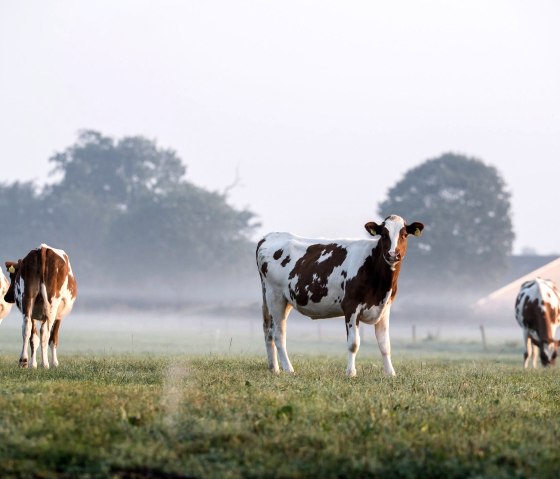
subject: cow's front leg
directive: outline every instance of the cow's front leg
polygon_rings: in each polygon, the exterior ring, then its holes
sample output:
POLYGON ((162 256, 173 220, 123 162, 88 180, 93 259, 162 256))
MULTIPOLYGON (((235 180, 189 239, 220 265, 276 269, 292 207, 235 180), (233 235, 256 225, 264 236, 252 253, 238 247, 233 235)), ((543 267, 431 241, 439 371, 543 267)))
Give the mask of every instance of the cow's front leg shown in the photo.
POLYGON ((540 354, 539 346, 535 343, 533 341, 529 335, 528 331, 524 330, 525 351, 523 355, 524 359, 524 368, 528 368, 530 363, 532 363, 533 370, 537 368, 537 361, 540 354))
POLYGON ((384 373, 390 376, 395 376, 396 374, 391 361, 391 349, 389 333, 389 317, 388 312, 379 322, 375 324, 375 333, 379 348, 383 358, 384 364, 384 373))
POLYGON ((23 316, 22 331, 22 337, 23 343, 22 350, 19 361, 19 367, 27 367, 29 362, 28 353, 28 346, 31 342, 33 325, 31 317, 23 316))
POLYGON ((360 336, 357 317, 359 315, 355 312, 346 322, 348 356, 346 374, 348 377, 352 377, 356 376, 355 359, 360 346, 360 336))

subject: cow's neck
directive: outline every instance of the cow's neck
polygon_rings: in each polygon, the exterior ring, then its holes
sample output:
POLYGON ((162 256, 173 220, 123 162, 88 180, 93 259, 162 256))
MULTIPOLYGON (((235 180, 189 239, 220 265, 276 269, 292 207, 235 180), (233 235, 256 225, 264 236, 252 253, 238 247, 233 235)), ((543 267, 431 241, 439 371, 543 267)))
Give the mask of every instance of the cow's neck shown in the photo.
POLYGON ((391 267, 384 259, 382 249, 379 243, 372 251, 372 274, 368 275, 373 285, 377 290, 384 291, 385 293, 391 290, 391 299, 393 299, 397 291, 397 284, 401 266, 401 262, 397 263, 393 270, 391 267))

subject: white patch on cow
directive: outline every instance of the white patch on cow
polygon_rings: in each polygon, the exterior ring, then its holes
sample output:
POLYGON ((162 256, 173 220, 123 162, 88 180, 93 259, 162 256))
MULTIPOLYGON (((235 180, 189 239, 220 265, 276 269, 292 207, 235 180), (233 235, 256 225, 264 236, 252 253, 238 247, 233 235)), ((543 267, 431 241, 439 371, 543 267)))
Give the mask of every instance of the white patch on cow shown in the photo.
POLYGON ((4 301, 4 297, 6 293, 9 288, 9 284, 7 279, 0 270, 0 324, 4 318, 8 315, 11 309, 12 305, 4 301))
POLYGON ((543 346, 543 350, 547 357, 549 361, 551 360, 555 351, 555 347, 554 343, 547 343, 547 344, 543 346))
POLYGON ((401 217, 397 216, 390 216, 385 222, 385 226, 388 231, 389 236, 391 245, 389 250, 389 254, 394 254, 398 246, 398 242, 400 238, 400 234, 401 230, 405 227, 405 222, 401 217))
POLYGON ((333 252, 332 251, 328 251, 328 252, 323 251, 320 257, 318 258, 317 263, 320 263, 328 259, 332 256, 333 252))
POLYGON ((52 250, 55 253, 59 256, 66 262, 67 260, 65 251, 51 247, 46 244, 42 244, 41 243, 40 248, 44 248, 52 250))
POLYGON ((50 302, 48 296, 47 287, 46 289, 46 284, 42 282, 40 285, 40 292, 42 297, 45 304, 49 304, 50 302))
POLYGON ((390 303, 391 293, 392 295, 392 290, 390 288, 382 302, 378 305, 374 305, 369 308, 367 308, 365 304, 360 305, 359 309, 361 313, 360 320, 361 321, 367 324, 375 324, 383 318, 383 314, 390 303))
POLYGON ((21 311, 23 299, 23 295, 25 290, 25 283, 23 277, 20 276, 18 282, 16 282, 14 293, 15 293, 15 301, 17 306, 21 311))

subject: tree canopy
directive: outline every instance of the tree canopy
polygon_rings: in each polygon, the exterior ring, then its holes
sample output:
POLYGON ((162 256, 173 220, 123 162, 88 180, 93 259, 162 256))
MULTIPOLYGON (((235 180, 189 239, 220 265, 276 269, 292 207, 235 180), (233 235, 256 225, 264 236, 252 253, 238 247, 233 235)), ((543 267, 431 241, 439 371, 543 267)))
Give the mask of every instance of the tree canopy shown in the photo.
POLYGON ((10 220, 11 226, 3 241, 3 254, 15 258, 20 257, 43 242, 67 250, 81 285, 109 285, 124 281, 130 284, 155 283, 163 279, 183 281, 204 273, 221 277, 252 271, 254 250, 250 235, 256 226, 254 213, 246 210, 237 210, 228 204, 226 195, 198 187, 186 179, 186 168, 174 150, 159 148, 156 142, 140 136, 127 137, 117 140, 95 131, 80 131, 77 142, 49 159, 56 179, 41 191, 33 183, 17 183, 0 186, 0 213, 10 220))
POLYGON ((390 189, 386 199, 379 204, 380 215, 399 214, 409 221, 422 221, 426 226, 423 238, 419 241, 410 241, 406 268, 414 278, 421 277, 429 280, 422 283, 427 286, 433 285, 453 287, 465 286, 477 288, 492 285, 502 277, 507 267, 507 258, 511 253, 514 236, 511 218, 510 195, 501 176, 495 168, 477 159, 451 153, 447 153, 437 158, 431 159, 408 171, 398 183, 390 189))

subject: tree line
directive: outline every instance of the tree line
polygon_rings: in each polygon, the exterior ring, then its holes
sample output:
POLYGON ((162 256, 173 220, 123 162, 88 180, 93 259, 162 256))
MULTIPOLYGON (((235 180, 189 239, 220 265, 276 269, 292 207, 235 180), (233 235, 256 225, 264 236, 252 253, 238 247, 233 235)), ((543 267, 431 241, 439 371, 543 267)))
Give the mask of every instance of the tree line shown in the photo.
POLYGON ((26 252, 42 243, 65 249, 69 254, 80 284, 101 290, 120 284, 156 288, 163 282, 196 280, 196 275, 204 274, 222 278, 252 272, 255 266, 248 259, 254 256, 254 246, 250 238, 257 224, 252 211, 235 209, 227 203, 227 195, 202 189, 186 179, 186 168, 174 150, 157 147, 156 143, 141 136, 127 137, 117 140, 95 131, 87 130, 79 133, 77 142, 49 159, 56 180, 40 190, 33 182, 18 182, 0 185, 0 214, 6 219, 2 237, 2 255, 6 258, 20 258, 26 252))
MULTIPOLYGON (((134 287, 163 289, 170 284, 193 286, 207 281, 211 286, 219 283, 254 277, 256 273, 254 261, 256 217, 250 210, 240 210, 229 205, 225 193, 208 191, 195 185, 186 178, 186 167, 173 149, 159 148, 156 142, 137 135, 115 139, 91 130, 80 131, 75 144, 49 158, 55 180, 42 188, 31 182, 0 183, 0 214, 4 220, 1 246, 3 259, 17 259, 43 242, 64 249, 69 253, 80 284, 101 291, 125 283, 134 287)), ((422 221, 426 226, 422 240, 410 242, 401 282, 413 284, 416 289, 442 288, 448 290, 467 288, 482 289, 497 285, 507 268, 514 237, 511 218, 510 194, 499 172, 476 158, 447 153, 436 158, 427 160, 406 172, 379 203, 378 210, 381 219, 390 214, 399 214, 409 221, 422 221)))

